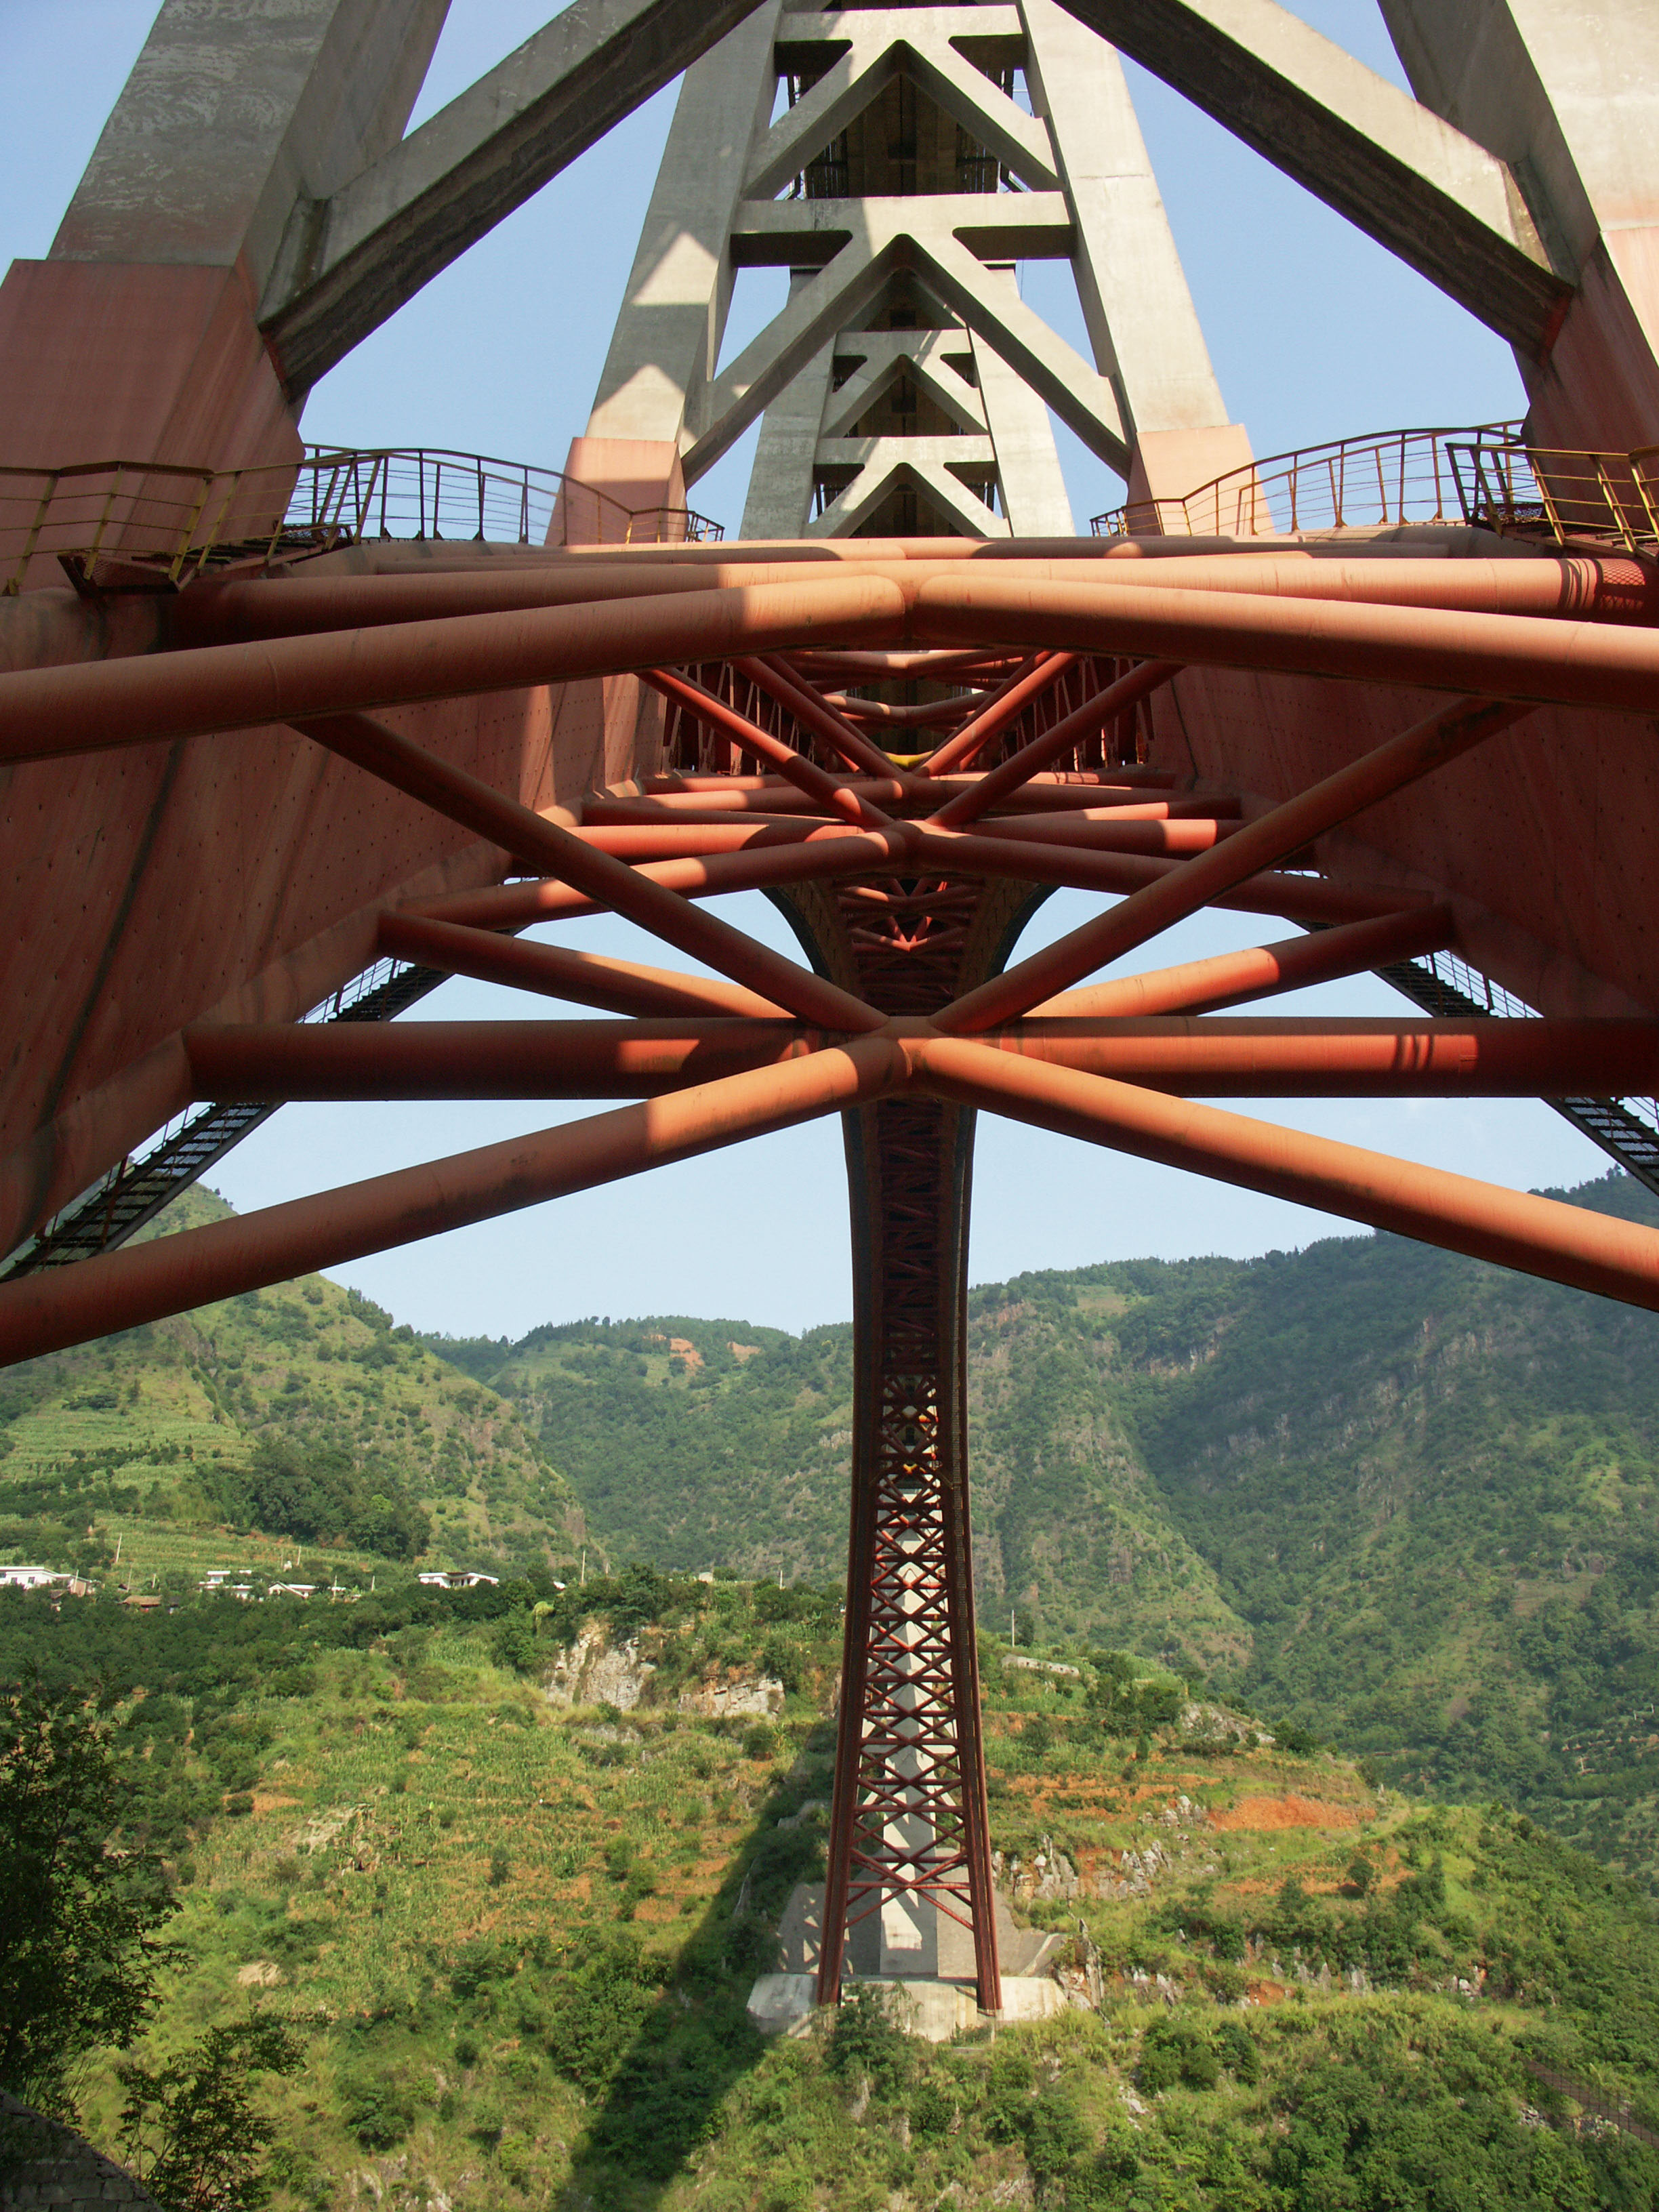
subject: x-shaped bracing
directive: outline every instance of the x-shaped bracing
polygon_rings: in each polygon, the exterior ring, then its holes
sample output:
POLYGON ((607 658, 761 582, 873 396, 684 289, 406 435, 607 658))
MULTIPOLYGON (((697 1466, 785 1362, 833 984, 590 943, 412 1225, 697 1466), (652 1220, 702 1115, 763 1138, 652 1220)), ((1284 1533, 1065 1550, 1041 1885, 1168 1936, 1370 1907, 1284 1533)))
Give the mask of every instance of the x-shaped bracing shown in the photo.
POLYGON ((372 578, 224 586, 216 611, 232 642, 0 678, 0 759, 283 721, 501 851, 520 881, 382 916, 386 953, 593 1009, 605 1018, 532 1023, 198 1027, 183 1032, 194 1096, 220 1099, 515 1097, 631 1099, 595 1116, 0 1286, 0 1357, 13 1360, 905 1091, 979 1108, 1644 1305, 1659 1306, 1659 1237, 1644 1228, 1197 1103, 1220 1096, 1648 1095, 1659 1085, 1659 1028, 1647 1021, 1400 1022, 1220 1016, 1218 1010, 1446 948, 1456 933, 1450 908, 1407 894, 1358 894, 1302 872, 1322 837, 1492 738, 1545 698, 1628 708, 1659 696, 1659 647, 1649 629, 1537 617, 1540 563, 1419 578, 1414 563, 1303 563, 1266 593, 1261 558, 1162 562, 1156 588, 1103 561, 898 559, 878 545, 869 557, 811 563, 571 559, 498 577, 372 578), (720 892, 826 882, 902 890, 919 944, 929 893, 998 878, 1115 894, 1099 915, 927 1016, 897 1015, 775 952, 697 902, 720 892), (1245 819, 1237 793, 1191 788, 1131 757, 1083 772, 1075 763, 1188 665, 1206 660, 1456 688, 1449 703, 1285 802, 1245 819), (374 714, 410 700, 636 668, 726 753, 723 773, 669 775, 539 814, 450 764, 374 714), (1318 924, 1313 933, 1207 960, 1087 981, 1212 902, 1318 924), (710 976, 584 955, 514 935, 526 926, 605 909, 639 925, 710 976), (776 705, 766 728, 689 672, 725 665, 776 705), (877 675, 941 675, 952 688, 908 709, 866 695, 877 675), (1458 611, 1447 590, 1510 600, 1525 612, 1458 611), (1053 702, 1085 666, 1096 674, 1070 712, 1053 702), (911 754, 885 750, 896 716, 911 754))

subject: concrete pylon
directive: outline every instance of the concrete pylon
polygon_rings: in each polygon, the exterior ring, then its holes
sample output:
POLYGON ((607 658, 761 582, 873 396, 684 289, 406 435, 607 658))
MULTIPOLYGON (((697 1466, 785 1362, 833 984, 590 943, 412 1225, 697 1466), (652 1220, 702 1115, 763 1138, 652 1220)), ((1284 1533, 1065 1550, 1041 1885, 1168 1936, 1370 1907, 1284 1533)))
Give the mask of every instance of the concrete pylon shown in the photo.
POLYGON ((596 438, 672 440, 690 485, 763 414, 744 536, 957 534, 987 538, 1069 535, 1074 528, 1048 417, 1055 413, 1142 498, 1177 493, 1250 459, 1245 432, 1228 421, 1115 52, 1053 0, 823 11, 769 0, 687 76, 583 449, 590 477, 596 438), (1020 299, 1016 265, 1036 258, 1069 260, 1080 291, 1093 359, 1084 359, 1020 299), (724 370, 718 359, 736 271, 760 264, 791 270, 787 306, 724 370))

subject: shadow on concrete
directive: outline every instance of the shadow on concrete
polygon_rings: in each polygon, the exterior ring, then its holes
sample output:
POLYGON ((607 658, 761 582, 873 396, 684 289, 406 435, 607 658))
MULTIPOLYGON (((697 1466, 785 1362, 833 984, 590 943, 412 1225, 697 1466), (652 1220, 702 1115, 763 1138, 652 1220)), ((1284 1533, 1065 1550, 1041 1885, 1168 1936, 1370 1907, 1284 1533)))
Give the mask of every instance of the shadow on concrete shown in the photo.
POLYGON ((815 1725, 790 1768, 773 1782, 720 1887, 681 1950, 672 1979, 663 1986, 602 2097, 595 2099, 574 2157, 571 2179, 556 2201, 560 2212, 650 2212, 702 2142, 730 2092, 757 2064, 767 2045, 744 2010, 755 1978, 779 1964, 780 1923, 797 1885, 823 1879, 823 1830, 809 1823, 780 1827, 816 1796, 827 1799, 835 1724, 815 1725))

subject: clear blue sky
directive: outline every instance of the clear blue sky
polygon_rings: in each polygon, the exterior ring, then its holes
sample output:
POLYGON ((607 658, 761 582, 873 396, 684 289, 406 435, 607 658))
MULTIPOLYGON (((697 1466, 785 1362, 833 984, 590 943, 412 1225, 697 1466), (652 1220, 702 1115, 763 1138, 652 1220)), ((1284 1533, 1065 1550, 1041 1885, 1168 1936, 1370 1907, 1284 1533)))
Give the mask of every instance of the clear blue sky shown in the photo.
MULTIPOLYGON (((1502 343, 1155 81, 1131 70, 1139 112, 1224 395, 1261 453, 1395 425, 1472 423, 1522 411, 1520 380, 1502 343)), ((748 1318, 795 1328, 847 1316, 850 1297, 839 1128, 827 1123, 347 1267, 339 1274, 419 1327, 499 1335, 591 1313, 678 1312, 748 1318)), ((303 428, 319 443, 445 446, 556 465, 583 427, 672 109, 672 88, 641 110, 422 294, 316 389, 303 428)), ((1328 1218, 986 1119, 981 1121, 971 1252, 974 1279, 1143 1254, 1251 1253, 1346 1229, 1328 1218)), ((0 259, 42 254, 156 10, 150 0, 0 0, 0 259)), ((249 1208, 569 1117, 520 1106, 286 1108, 216 1171, 232 1202, 249 1208)), ((1540 1103, 1330 1103, 1262 1108, 1272 1119, 1522 1188, 1574 1182, 1601 1171, 1605 1158, 1540 1103)), ((448 99, 547 20, 544 0, 455 0, 416 119, 448 99)), ((1304 0, 1294 12, 1402 82, 1373 0, 1304 0)), ((1201 917, 1158 945, 1157 964, 1285 933, 1237 917, 1201 917)), ((423 1018, 521 1018, 542 1011, 507 994, 455 982, 425 1002, 423 1018)), ((1279 1002, 1286 1011, 1404 1013, 1405 1001, 1364 978, 1279 1002)), ((1080 347, 1085 343, 1068 271, 1036 265, 1023 272, 1026 297, 1080 347)), ((1115 501, 1118 482, 1061 432, 1061 452, 1079 520, 1115 501)), ((782 298, 777 272, 749 272, 739 282, 726 349, 735 353, 782 298)), ((747 441, 697 488, 697 506, 735 527, 752 447, 747 441)), ((662 959, 621 924, 567 927, 560 942, 662 959)), ((1069 893, 1050 901, 1026 935, 1028 949, 1080 920, 1097 903, 1069 893)), ((722 901, 729 918, 794 953, 780 919, 763 899, 722 901)))

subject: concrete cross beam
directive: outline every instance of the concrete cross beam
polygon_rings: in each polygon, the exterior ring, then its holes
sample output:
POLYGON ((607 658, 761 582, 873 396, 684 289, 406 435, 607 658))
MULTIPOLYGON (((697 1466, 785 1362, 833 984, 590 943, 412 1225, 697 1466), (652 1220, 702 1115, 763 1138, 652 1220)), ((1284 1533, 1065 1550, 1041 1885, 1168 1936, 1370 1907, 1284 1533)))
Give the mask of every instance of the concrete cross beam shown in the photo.
POLYGON ((915 488, 945 520, 955 522, 970 538, 1008 537, 1010 526, 954 475, 953 467, 977 463, 987 477, 995 473, 996 453, 989 440, 894 438, 832 442, 870 448, 867 459, 859 474, 807 527, 805 535, 828 537, 850 534, 898 486, 915 488))
MULTIPOLYGON (((836 246, 816 278, 793 290, 788 305, 707 389, 703 411, 689 416, 684 467, 688 485, 714 465, 822 346, 874 301, 894 272, 906 269, 1024 377, 1042 399, 1100 458, 1127 476, 1129 455, 1121 415, 1111 386, 1008 288, 994 282, 985 264, 955 233, 963 206, 982 221, 987 202, 1022 215, 1034 195, 940 196, 745 206, 744 252, 757 258, 754 243, 793 236, 801 262, 822 257, 823 243, 836 246)), ((1069 217, 1056 195, 1048 223, 1037 214, 982 234, 988 251, 1004 260, 1004 229, 1018 229, 1026 254, 1046 236, 1060 254, 1069 241, 1069 217)))
POLYGON ((291 390, 305 391, 432 278, 649 97, 694 63, 753 10, 754 0, 576 0, 465 93, 324 200, 297 199, 261 307, 261 321, 291 390))
MULTIPOLYGON (((1045 129, 958 51, 957 43, 980 10, 872 9, 854 14, 805 19, 823 27, 824 42, 842 47, 839 57, 795 106, 779 117, 758 148, 744 192, 747 197, 767 199, 781 189, 898 76, 907 76, 1034 191, 1052 191, 1059 185, 1045 129)), ((790 18, 791 45, 800 40, 799 18, 790 18)))
POLYGON ((1515 177, 1505 162, 1270 0, 1064 0, 1072 14, 1164 81, 1531 357, 1544 356, 1571 295, 1571 284, 1553 269, 1515 177))
POLYGON ((1068 258, 1073 238, 1072 214, 1063 194, 1055 192, 929 194, 893 198, 744 200, 732 222, 730 242, 736 266, 825 266, 862 224, 889 236, 905 232, 927 240, 953 235, 984 258, 1005 260, 1068 258))
POLYGON ((851 434, 851 427, 902 373, 967 432, 987 428, 984 403, 980 392, 953 364, 953 359, 974 358, 969 334, 958 331, 922 330, 912 331, 843 332, 836 349, 841 356, 860 358, 863 366, 836 391, 822 422, 822 437, 832 439, 851 434))

